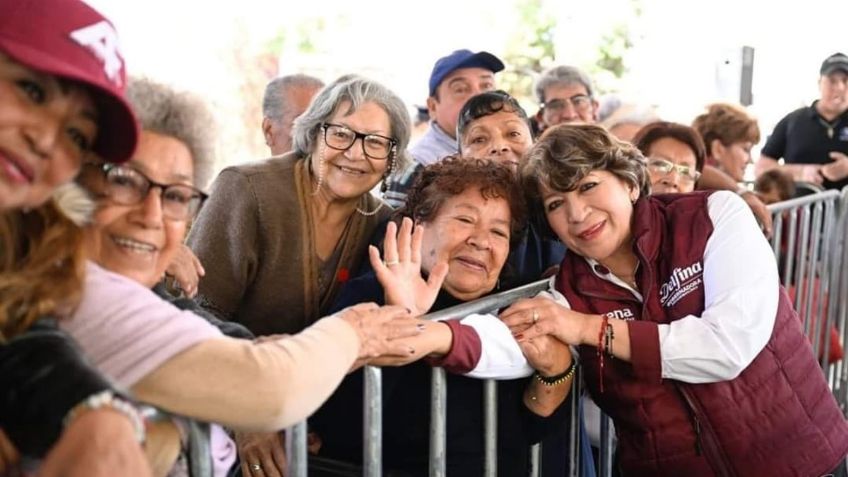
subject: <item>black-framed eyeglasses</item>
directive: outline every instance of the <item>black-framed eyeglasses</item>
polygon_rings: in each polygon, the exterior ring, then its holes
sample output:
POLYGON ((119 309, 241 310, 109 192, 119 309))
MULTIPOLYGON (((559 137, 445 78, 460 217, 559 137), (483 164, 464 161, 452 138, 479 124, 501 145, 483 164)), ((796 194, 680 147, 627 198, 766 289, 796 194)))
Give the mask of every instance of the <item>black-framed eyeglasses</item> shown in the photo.
POLYGON ((649 170, 665 175, 670 173, 674 170, 676 170, 680 179, 684 182, 694 183, 700 178, 701 174, 693 167, 686 165, 675 164, 670 161, 660 158, 649 158, 647 163, 649 170))
POLYGON ((592 102, 591 96, 582 94, 578 94, 565 99, 556 99, 546 102, 541 105, 544 110, 556 113, 563 111, 569 103, 575 111, 586 111, 591 106, 592 102))
POLYGON ((355 131, 345 126, 331 123, 323 123, 321 127, 323 131, 323 136, 325 144, 330 148, 343 151, 348 150, 355 143, 357 139, 361 139, 361 145, 363 153, 368 157, 372 159, 382 160, 388 158, 391 154, 397 143, 396 139, 376 134, 367 134, 355 131))
POLYGON ((105 181, 101 194, 115 203, 123 205, 135 205, 144 201, 152 189, 157 188, 161 191, 161 200, 163 217, 173 220, 188 220, 195 216, 206 199, 207 195, 194 187, 183 184, 162 184, 154 181, 138 170, 130 166, 109 163, 101 165, 93 164, 88 166, 101 170, 105 181))

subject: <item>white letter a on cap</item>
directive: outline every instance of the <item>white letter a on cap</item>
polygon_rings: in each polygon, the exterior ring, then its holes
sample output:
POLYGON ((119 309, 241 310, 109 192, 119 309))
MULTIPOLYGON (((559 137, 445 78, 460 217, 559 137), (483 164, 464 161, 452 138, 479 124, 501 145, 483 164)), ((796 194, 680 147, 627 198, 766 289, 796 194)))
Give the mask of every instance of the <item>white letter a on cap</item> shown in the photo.
POLYGON ((73 31, 70 35, 76 42, 92 51, 103 63, 104 72, 109 79, 119 87, 122 87, 122 79, 120 73, 123 67, 123 61, 119 53, 119 46, 117 33, 109 23, 104 20, 83 28, 73 31))

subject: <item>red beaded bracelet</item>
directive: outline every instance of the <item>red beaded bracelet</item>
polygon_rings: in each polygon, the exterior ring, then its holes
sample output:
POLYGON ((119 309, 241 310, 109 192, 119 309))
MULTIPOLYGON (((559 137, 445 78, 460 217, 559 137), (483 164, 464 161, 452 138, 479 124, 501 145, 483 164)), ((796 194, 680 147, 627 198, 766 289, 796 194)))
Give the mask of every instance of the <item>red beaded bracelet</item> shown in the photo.
POLYGON ((604 369, 605 340, 604 339, 609 319, 608 315, 602 315, 602 323, 599 331, 597 352, 599 363, 599 389, 602 394, 604 391, 603 387, 604 369))

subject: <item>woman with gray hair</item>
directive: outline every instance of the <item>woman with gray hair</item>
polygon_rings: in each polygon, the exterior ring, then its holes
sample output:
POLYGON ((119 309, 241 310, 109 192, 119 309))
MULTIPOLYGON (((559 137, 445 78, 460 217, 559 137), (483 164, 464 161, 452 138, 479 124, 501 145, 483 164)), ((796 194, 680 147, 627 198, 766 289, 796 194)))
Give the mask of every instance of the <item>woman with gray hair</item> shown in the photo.
MULTIPOLYGON (((342 285, 355 274, 363 259, 367 260, 367 247, 378 226, 387 220, 391 207, 369 193, 376 185, 406 163, 406 152, 411 126, 406 106, 396 94, 374 80, 347 74, 325 87, 313 100, 306 112, 295 121, 292 152, 257 163, 227 168, 215 180, 211 196, 198 216, 189 236, 188 243, 207 271, 199 284, 198 301, 222 319, 235 321, 245 326, 257 336, 299 332, 327 312, 342 285)), ((281 450, 277 436, 246 436, 239 442, 242 455, 248 459, 268 461, 272 451, 280 470, 281 450)))
POLYGON ((748 208, 734 193, 725 191, 649 196, 649 181, 644 158, 635 147, 612 138, 601 126, 564 124, 549 131, 532 147, 522 172, 526 188, 536 199, 551 230, 567 245, 567 251, 554 284, 559 302, 537 298, 521 300, 500 315, 521 343, 544 334, 579 348, 585 382, 593 400, 615 422, 621 475, 825 475, 836 469, 844 472, 844 458, 848 450, 848 426, 828 386, 786 293, 780 285, 774 256, 748 208))
MULTIPOLYGON (((131 82, 129 98, 138 110, 142 126, 139 147, 126 164, 86 163, 78 180, 98 199, 91 223, 85 231, 84 244, 91 263, 81 302, 69 319, 60 323, 99 370, 143 401, 171 412, 206 422, 219 423, 237 430, 274 431, 303 418, 319 406, 359 357, 384 354, 392 346, 406 354, 409 346, 392 342, 389 337, 418 334, 418 321, 393 319, 408 315, 404 309, 378 309, 373 305, 362 305, 320 320, 295 335, 271 337, 259 343, 251 342, 252 334, 233 322, 219 323, 192 301, 172 299, 159 284, 163 271, 181 245, 189 224, 205 197, 194 185, 196 144, 201 135, 192 127, 193 113, 208 119, 200 101, 150 81, 131 82), (312 359, 319 352, 322 360, 312 359)), ((226 476, 236 459, 235 445, 221 428, 213 426, 211 436, 215 476, 226 476)), ((269 456, 249 455, 242 462, 243 473, 270 475, 282 464, 269 456)), ((155 470, 169 470, 172 465, 172 458, 156 461, 155 470)))
POLYGON ((294 151, 259 163, 225 168, 213 184, 211 196, 195 221, 188 242, 207 270, 199 285, 199 301, 222 318, 239 322, 258 335, 296 332, 319 318, 332 302, 339 287, 359 266, 361 259, 367 256, 367 245, 376 228, 389 215, 390 207, 369 193, 381 180, 406 161, 405 151, 410 133, 410 120, 403 101, 385 87, 369 79, 348 75, 325 87, 314 99, 309 108, 295 123, 294 151))

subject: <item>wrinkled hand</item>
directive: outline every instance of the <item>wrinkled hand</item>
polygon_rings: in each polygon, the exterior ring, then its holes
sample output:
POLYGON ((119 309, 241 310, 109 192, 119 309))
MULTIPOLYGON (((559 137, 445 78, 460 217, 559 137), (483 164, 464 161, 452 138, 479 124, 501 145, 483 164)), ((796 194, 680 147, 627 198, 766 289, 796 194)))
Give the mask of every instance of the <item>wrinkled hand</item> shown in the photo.
POLYGON ((554 376, 563 373, 571 364, 573 358, 569 346, 551 335, 544 335, 518 342, 519 346, 531 367, 544 376, 554 376))
POLYGON ((20 456, 16 448, 3 431, 4 430, 0 429, 0 476, 9 477, 16 477, 20 475, 20 472, 18 466, 20 462, 20 456))
POLYGON ((133 477, 149 477, 153 475, 140 445, 136 440, 135 432, 129 418, 111 409, 97 409, 84 412, 67 427, 59 440, 46 456, 37 475, 41 477, 113 477, 119 469, 120 476, 133 477))
POLYGON ((584 328, 586 321, 583 314, 569 309, 546 297, 537 297, 528 299, 519 300, 500 314, 501 320, 508 326, 519 343, 542 336, 549 335, 564 343, 576 346, 581 344, 584 328))
POLYGON ((174 256, 166 271, 167 275, 171 276, 187 298, 192 298, 197 295, 199 281, 205 274, 205 270, 197 257, 188 246, 181 244, 174 256))
POLYGON ((368 364, 374 366, 403 366, 428 356, 434 355, 443 356, 450 351, 453 339, 453 334, 448 325, 443 322, 431 322, 424 320, 417 320, 421 333, 412 337, 399 339, 398 342, 409 346, 411 353, 401 355, 385 355, 369 360, 368 364))
POLYGON ((365 303, 349 307, 337 313, 338 316, 348 322, 356 331, 359 336, 360 341, 359 360, 366 360, 385 355, 409 355, 415 352, 402 339, 420 334, 423 328, 419 320, 414 319, 410 314, 409 310, 398 306, 387 306, 379 307, 373 303, 365 303))
POLYGON ((771 238, 773 229, 772 215, 764 203, 756 193, 752 192, 747 192, 741 195, 741 197, 746 203, 752 211, 767 238, 771 238))
POLYGON ((421 252, 423 233, 423 225, 413 226, 412 220, 407 217, 403 219, 399 232, 394 221, 388 224, 384 241, 384 249, 385 261, 381 260, 379 250, 373 246, 369 247, 370 261, 378 279, 383 287, 387 304, 403 306, 411 310, 414 316, 424 315, 432 307, 448 271, 448 263, 438 263, 430 272, 428 279, 424 280, 421 275, 421 252))
POLYGON ((235 438, 241 463, 242 476, 247 477, 284 477, 286 467, 284 432, 263 433, 237 432, 235 438), (257 463, 261 469, 254 470, 257 463))
POLYGON ((828 154, 832 162, 821 167, 821 175, 825 178, 833 182, 839 181, 848 177, 848 155, 837 151, 833 151, 828 154))

